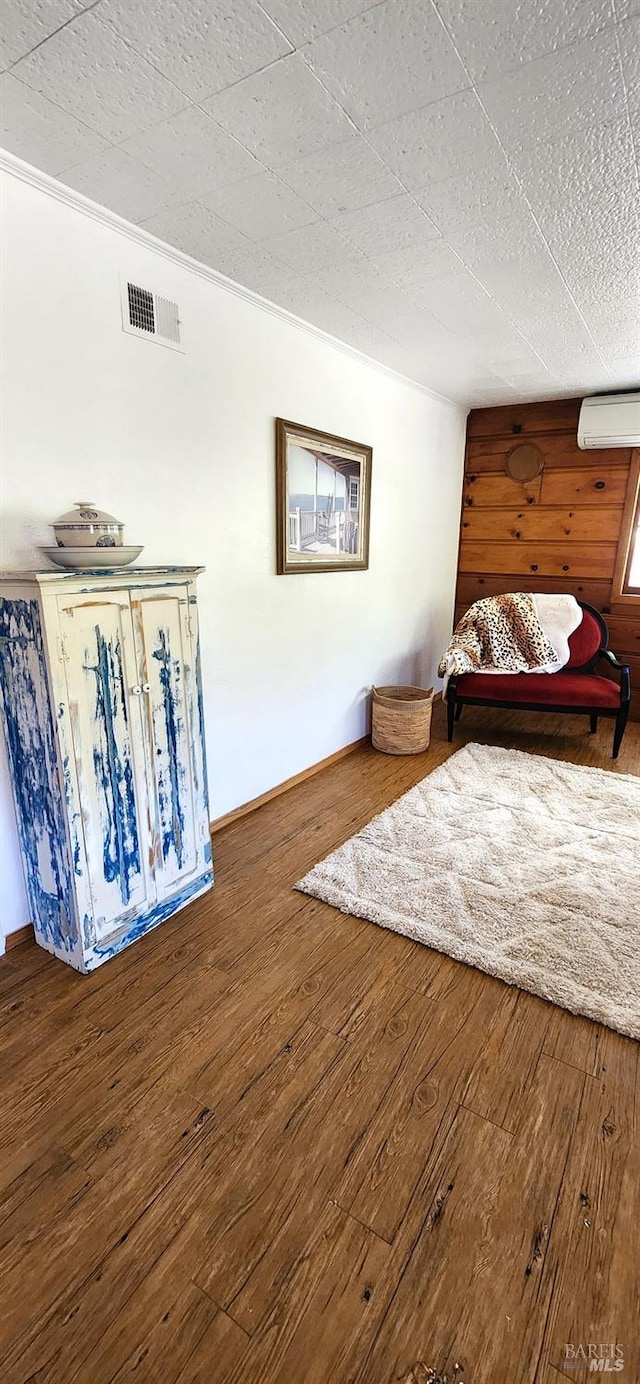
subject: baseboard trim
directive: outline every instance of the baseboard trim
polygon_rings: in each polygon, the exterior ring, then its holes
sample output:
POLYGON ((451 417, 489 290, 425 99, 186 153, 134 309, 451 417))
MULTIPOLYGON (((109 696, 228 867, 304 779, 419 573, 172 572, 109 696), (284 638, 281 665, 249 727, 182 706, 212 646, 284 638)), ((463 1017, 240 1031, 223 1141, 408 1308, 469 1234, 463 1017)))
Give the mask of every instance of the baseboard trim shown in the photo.
POLYGON ((215 833, 249 814, 278 797, 297 785, 313 777, 318 773, 352 754, 371 739, 368 734, 347 745, 259 796, 211 822, 211 832, 215 833))
POLYGON ((28 924, 5 935, 5 949, 8 951, 30 941, 34 941, 34 930, 32 924, 28 924))

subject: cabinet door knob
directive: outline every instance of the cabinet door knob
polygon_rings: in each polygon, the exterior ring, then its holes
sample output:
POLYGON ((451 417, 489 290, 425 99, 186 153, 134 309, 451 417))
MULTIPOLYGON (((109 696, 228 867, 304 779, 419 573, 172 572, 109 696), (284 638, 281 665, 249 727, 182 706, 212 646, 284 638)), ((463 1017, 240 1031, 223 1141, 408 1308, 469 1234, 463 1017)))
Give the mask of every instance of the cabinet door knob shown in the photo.
POLYGON ((150 683, 146 682, 142 684, 142 691, 147 694, 151 692, 151 688, 150 683))
POLYGON ((136 696, 141 695, 142 689, 140 685, 135 685, 131 687, 131 694, 136 696))

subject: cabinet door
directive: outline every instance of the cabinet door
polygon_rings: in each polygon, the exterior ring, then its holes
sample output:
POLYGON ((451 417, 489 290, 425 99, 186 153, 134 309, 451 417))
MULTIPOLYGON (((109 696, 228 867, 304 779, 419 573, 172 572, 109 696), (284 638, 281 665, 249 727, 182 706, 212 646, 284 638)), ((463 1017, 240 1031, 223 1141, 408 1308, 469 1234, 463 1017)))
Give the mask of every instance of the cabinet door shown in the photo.
POLYGON ((204 868, 202 813, 198 811, 192 747, 200 738, 199 721, 194 703, 193 670, 194 653, 189 621, 188 588, 177 585, 158 592, 132 592, 132 605, 144 694, 149 763, 151 768, 150 787, 154 797, 156 823, 154 872, 159 899, 170 896, 204 868))
POLYGON ((142 696, 136 667, 129 594, 126 590, 58 598, 68 700, 69 721, 76 785, 83 825, 88 889, 92 904, 94 936, 99 940, 130 921, 140 911, 156 900, 148 853, 150 832, 141 713, 142 696))

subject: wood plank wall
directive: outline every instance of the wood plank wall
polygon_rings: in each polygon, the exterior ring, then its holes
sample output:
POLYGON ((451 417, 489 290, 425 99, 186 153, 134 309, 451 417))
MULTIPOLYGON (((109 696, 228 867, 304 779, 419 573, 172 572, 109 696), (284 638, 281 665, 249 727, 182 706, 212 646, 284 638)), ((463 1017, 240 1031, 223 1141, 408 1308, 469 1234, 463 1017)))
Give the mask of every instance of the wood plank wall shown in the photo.
MULTIPOLYGON (((472 410, 468 422, 456 606, 456 621, 472 602, 484 596, 516 590, 568 592, 598 608, 607 618, 612 650, 631 665, 632 688, 640 689, 640 610, 612 606, 612 579, 631 464, 631 449, 581 451, 576 444, 580 399, 472 410), (533 481, 522 485, 511 480, 504 470, 507 454, 520 441, 533 442, 545 456, 544 472, 533 481)), ((640 690, 632 699, 632 716, 640 720, 640 690)))

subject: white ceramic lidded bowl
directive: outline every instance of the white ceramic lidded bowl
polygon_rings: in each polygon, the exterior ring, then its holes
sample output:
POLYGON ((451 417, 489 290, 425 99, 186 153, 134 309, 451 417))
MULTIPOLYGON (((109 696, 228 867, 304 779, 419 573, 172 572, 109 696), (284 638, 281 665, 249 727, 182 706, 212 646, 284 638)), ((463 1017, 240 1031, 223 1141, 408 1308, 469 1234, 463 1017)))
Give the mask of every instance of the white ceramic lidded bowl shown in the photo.
POLYGON ((92 502, 75 502, 74 509, 60 516, 52 525, 57 545, 64 548, 73 547, 113 548, 122 546, 124 525, 107 512, 98 510, 92 502))

